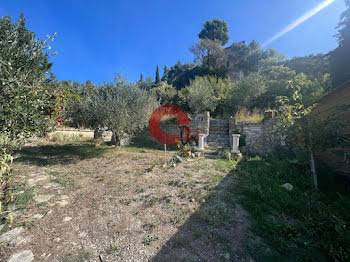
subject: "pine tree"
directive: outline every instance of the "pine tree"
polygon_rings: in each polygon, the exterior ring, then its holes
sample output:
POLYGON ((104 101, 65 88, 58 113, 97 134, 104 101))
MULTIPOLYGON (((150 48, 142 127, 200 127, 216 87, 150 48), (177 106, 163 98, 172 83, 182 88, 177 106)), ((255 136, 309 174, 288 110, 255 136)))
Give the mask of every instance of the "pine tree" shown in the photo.
POLYGON ((164 72, 161 80, 166 82, 168 79, 168 77, 169 69, 167 65, 165 65, 164 68, 164 72))
POLYGON ((159 67, 157 64, 156 72, 155 83, 158 84, 160 83, 160 76, 159 71, 159 67))

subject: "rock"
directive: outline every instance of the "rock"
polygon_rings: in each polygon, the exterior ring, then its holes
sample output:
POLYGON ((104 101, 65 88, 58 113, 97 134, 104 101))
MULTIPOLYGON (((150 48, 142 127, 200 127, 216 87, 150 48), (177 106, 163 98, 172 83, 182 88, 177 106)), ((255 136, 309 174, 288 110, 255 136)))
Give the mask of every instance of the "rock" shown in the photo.
POLYGON ((174 163, 170 166, 172 167, 176 167, 176 164, 174 163))
POLYGON ((176 155, 176 158, 177 162, 182 163, 183 161, 183 160, 180 156, 176 155))
POLYGON ((17 237, 8 242, 9 245, 12 246, 18 247, 18 246, 26 244, 30 242, 33 238, 33 236, 28 236, 22 237, 21 235, 17 237))
POLYGON ((65 217, 63 220, 63 222, 67 222, 71 220, 73 218, 71 217, 65 217))
POLYGON ((191 157, 194 158, 196 157, 194 153, 191 153, 191 157))
POLYGON ((9 242, 13 239, 18 237, 20 234, 24 232, 24 228, 22 227, 19 227, 15 228, 7 232, 0 236, 0 243, 9 242))
POLYGON ((42 203, 47 202, 53 197, 55 196, 53 195, 38 195, 33 199, 38 203, 42 203))
POLYGON ((44 217, 45 216, 41 214, 37 214, 33 216, 33 219, 39 220, 40 219, 44 217))
POLYGON ((61 200, 66 200, 70 198, 66 195, 63 195, 58 198, 61 200))
POLYGON ((293 185, 291 185, 290 183, 286 183, 280 186, 288 191, 292 191, 293 189, 293 185))
POLYGON ((200 157, 201 153, 202 152, 195 152, 195 156, 198 157, 200 157))
POLYGON ((34 176, 34 178, 32 178, 28 179, 27 183, 29 187, 31 187, 35 186, 38 182, 47 180, 48 178, 47 176, 39 175, 38 176, 34 176))
POLYGON ((8 262, 30 262, 34 260, 34 255, 31 250, 25 250, 14 254, 9 258, 8 262))
POLYGON ((59 205, 59 206, 63 207, 69 204, 70 203, 66 200, 62 200, 57 202, 59 205))

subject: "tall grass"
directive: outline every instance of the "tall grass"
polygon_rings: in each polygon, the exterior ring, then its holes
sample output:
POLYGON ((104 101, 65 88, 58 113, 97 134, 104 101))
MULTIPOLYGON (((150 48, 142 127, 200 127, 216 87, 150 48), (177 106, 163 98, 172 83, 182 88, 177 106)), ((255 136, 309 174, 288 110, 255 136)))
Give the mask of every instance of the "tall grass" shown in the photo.
POLYGON ((257 109, 254 109, 251 111, 244 108, 242 108, 236 113, 235 117, 237 122, 239 123, 243 122, 250 123, 258 123, 262 121, 264 117, 263 112, 257 109))

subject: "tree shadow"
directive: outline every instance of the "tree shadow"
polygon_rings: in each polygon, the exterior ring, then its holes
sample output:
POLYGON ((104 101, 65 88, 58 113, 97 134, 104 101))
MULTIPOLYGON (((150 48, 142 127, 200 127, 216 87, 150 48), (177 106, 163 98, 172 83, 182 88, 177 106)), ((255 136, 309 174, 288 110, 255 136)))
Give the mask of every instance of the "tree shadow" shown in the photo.
POLYGON ((59 144, 53 145, 49 145, 27 146, 23 147, 20 151, 16 152, 18 155, 15 162, 39 166, 47 166, 61 164, 67 164, 74 163, 78 161, 88 159, 100 157, 102 155, 107 151, 110 150, 110 147, 103 145, 97 147, 96 145, 90 142, 86 142, 82 143, 72 143, 60 145, 59 144))
MULTIPOLYGON (((139 132, 135 134, 136 135, 132 138, 131 143, 128 147, 127 145, 126 148, 136 148, 140 150, 147 149, 160 150, 164 150, 164 145, 156 141, 152 138, 148 129, 139 132)), ((176 145, 167 145, 167 147, 166 147, 168 151, 177 151, 178 149, 176 145)))
MULTIPOLYGON (((234 188, 236 185, 236 173, 233 169, 220 183, 216 188, 212 189, 212 193, 202 201, 196 212, 189 217, 183 225, 179 227, 177 233, 170 238, 150 261, 154 262, 165 261, 249 261, 251 257, 247 250, 248 246, 256 245, 257 249, 261 247, 260 239, 255 236, 251 231, 251 225, 248 219, 248 213, 239 205, 239 197, 235 192, 234 188)), ((264 250, 256 250, 258 254, 264 250)), ((176 214, 176 218, 182 214, 176 214)))

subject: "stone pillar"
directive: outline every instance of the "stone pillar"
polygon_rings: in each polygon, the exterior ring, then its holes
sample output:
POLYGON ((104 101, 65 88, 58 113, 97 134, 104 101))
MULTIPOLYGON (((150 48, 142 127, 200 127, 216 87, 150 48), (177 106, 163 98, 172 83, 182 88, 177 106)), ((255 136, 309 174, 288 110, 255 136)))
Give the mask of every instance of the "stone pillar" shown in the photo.
POLYGON ((198 150, 200 151, 204 151, 205 150, 204 146, 204 142, 205 134, 199 134, 198 146, 198 150))
POLYGON ((240 134, 232 134, 232 148, 231 152, 234 153, 240 153, 239 148, 239 142, 240 134))
POLYGON ((231 135, 236 128, 236 120, 235 118, 231 116, 229 119, 229 134, 228 134, 230 141, 230 145, 232 148, 233 143, 232 145, 233 142, 232 139, 232 135, 231 135))

